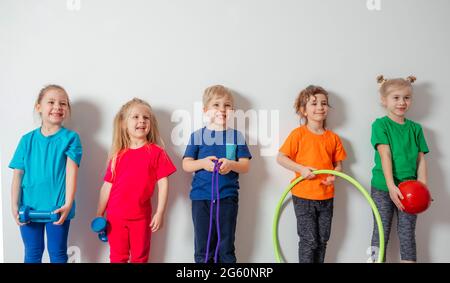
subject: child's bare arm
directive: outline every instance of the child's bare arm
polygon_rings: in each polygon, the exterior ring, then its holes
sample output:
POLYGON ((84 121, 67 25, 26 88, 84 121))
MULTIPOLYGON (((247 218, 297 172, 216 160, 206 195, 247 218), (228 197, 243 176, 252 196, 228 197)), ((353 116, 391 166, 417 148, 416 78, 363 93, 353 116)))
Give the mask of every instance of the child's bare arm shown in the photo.
POLYGON ((213 156, 208 156, 208 157, 201 159, 197 159, 197 160, 190 157, 185 157, 182 162, 182 167, 184 171, 190 173, 203 169, 208 171, 211 172, 214 170, 214 164, 213 160, 217 160, 217 157, 213 156))
POLYGON ((72 207, 75 196, 77 184, 78 165, 71 159, 67 157, 66 168, 66 193, 65 204, 61 207, 56 210, 55 209, 55 213, 60 213, 61 215, 60 219, 53 224, 59 225, 63 224, 69 214, 72 207))
POLYGON ((311 179, 315 177, 315 175, 311 172, 317 169, 315 168, 306 166, 296 163, 283 153, 279 152, 277 157, 277 161, 280 165, 289 170, 294 172, 298 172, 306 179, 311 179))
POLYGON ((389 189, 392 188, 396 187, 394 182, 392 170, 392 159, 390 147, 389 145, 381 144, 377 146, 377 149, 380 155, 382 166, 384 176, 386 181, 386 185, 387 185, 389 189))
POLYGON ((425 158, 425 154, 423 152, 419 152, 419 154, 417 160, 417 175, 418 181, 420 181, 425 184, 427 184, 427 166, 425 158))
POLYGON ((168 196, 168 177, 164 177, 157 181, 158 187, 158 197, 157 210, 153 217, 152 218, 150 225, 152 232, 156 232, 157 231, 163 227, 165 212, 167 204, 168 196))
POLYGON ((11 208, 12 214, 14 219, 18 225, 22 225, 19 221, 18 215, 19 205, 19 200, 20 198, 22 179, 24 171, 19 169, 14 169, 13 174, 13 178, 11 188, 11 208))
POLYGON ((379 144, 377 147, 378 153, 379 151, 382 166, 383 172, 386 182, 387 188, 388 186, 390 196, 392 200, 399 210, 404 210, 404 207, 400 201, 403 197, 403 196, 398 188, 395 184, 393 176, 392 167, 392 157, 391 153, 390 146, 386 144, 379 144))
POLYGON ((111 189, 112 185, 111 183, 105 181, 102 186, 100 190, 100 194, 98 203, 96 215, 97 217, 101 217, 103 216, 108 202, 111 189))

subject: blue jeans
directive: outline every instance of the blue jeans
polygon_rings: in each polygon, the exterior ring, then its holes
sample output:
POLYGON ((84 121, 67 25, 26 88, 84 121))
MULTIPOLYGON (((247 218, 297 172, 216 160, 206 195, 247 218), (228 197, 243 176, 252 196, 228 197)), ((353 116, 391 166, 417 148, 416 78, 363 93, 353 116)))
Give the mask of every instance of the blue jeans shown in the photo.
MULTIPOLYGON (((236 263, 235 248, 234 244, 238 210, 238 197, 228 197, 226 198, 220 199, 219 216, 220 237, 221 241, 219 245, 218 260, 216 261, 223 263, 236 263)), ((192 215, 194 227, 195 239, 195 252, 194 257, 196 263, 205 263, 206 249, 209 228, 210 210, 210 200, 192 200, 192 215)), ((209 251, 208 262, 214 262, 214 257, 217 240, 216 217, 216 206, 217 202, 213 202, 213 224, 209 251)))
POLYGON ((40 222, 32 222, 19 227, 25 248, 25 256, 24 263, 41 263, 43 253, 45 248, 44 237, 44 232, 46 229, 47 235, 47 245, 51 263, 66 263, 68 259, 67 250, 67 244, 70 220, 66 220, 62 225, 55 225, 51 222, 44 223, 40 222))

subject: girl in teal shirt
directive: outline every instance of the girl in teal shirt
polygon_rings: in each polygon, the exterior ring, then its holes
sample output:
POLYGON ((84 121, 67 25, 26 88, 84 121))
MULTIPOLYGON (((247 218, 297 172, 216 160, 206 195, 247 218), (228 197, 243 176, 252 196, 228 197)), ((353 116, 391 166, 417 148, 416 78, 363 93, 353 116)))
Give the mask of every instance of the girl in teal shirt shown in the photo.
POLYGON ((69 115, 71 109, 68 94, 60 85, 48 85, 41 90, 35 104, 35 109, 43 120, 40 127, 24 135, 21 139, 9 166, 14 169, 12 187, 12 214, 20 229, 25 248, 25 263, 37 263, 41 262, 44 249, 44 233, 46 230, 48 252, 52 263, 67 262, 67 242, 70 220, 74 217, 75 207, 74 199, 76 188, 76 178, 82 154, 82 148, 78 134, 63 127, 63 122, 69 115), (23 224, 19 219, 19 211, 20 207, 28 207, 32 210, 45 211, 52 211, 60 216, 54 223, 50 220, 36 219, 23 224))

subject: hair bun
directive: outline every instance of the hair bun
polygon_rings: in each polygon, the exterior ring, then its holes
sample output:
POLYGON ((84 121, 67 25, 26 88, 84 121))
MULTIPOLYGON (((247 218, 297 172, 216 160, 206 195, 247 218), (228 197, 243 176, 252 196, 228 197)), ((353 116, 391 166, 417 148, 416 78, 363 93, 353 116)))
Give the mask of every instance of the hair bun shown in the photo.
POLYGON ((411 83, 414 83, 416 81, 416 77, 412 75, 410 76, 409 76, 405 79, 411 83))
POLYGON ((384 83, 386 80, 383 75, 378 75, 377 78, 378 85, 379 83, 380 85, 384 83))

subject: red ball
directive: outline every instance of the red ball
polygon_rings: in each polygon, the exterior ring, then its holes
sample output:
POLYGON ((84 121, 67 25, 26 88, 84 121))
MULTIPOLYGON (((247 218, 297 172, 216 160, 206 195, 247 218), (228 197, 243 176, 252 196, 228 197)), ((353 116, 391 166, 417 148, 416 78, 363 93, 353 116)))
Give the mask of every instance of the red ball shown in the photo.
POLYGON ((409 180, 410 181, 405 181, 399 184, 398 188, 399 188, 404 198, 401 202, 405 208, 404 211, 411 214, 417 214, 422 212, 426 210, 430 206, 431 202, 431 196, 428 189, 427 189, 426 185, 419 181, 409 180))

